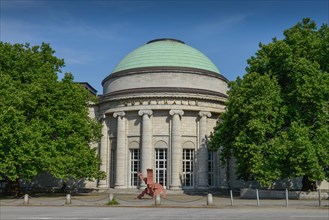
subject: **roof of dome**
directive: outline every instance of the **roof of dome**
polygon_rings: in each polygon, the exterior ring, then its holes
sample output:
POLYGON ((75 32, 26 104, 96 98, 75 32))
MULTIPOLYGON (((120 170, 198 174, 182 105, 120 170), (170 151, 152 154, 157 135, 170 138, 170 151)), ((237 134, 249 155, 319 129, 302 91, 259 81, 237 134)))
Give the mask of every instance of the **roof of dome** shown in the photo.
POLYGON ((185 67, 194 68, 211 71, 220 74, 219 70, 217 68, 210 59, 205 56, 204 54, 192 47, 187 45, 183 42, 175 39, 164 38, 150 41, 146 44, 134 50, 124 57, 112 72, 113 73, 125 70, 137 68, 148 67, 161 67, 165 66, 176 67, 185 67))

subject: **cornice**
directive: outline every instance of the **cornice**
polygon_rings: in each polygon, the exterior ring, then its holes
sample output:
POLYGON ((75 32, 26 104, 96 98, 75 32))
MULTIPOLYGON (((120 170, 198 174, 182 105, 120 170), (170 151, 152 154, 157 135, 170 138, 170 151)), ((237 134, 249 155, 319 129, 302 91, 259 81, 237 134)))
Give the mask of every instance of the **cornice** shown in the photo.
MULTIPOLYGON (((149 94, 153 93, 161 96, 161 94, 169 93, 173 93, 178 94, 176 93, 185 94, 197 94, 214 96, 226 99, 229 97, 227 95, 219 92, 215 92, 210 90, 198 89, 192 88, 172 87, 144 87, 146 88, 142 88, 126 89, 117 91, 110 93, 107 94, 100 97, 100 101, 115 98, 115 96, 129 95, 134 94, 139 94, 144 93, 149 94)), ((120 99, 122 98, 121 96, 120 99)))
POLYGON ((226 105, 224 101, 214 100, 210 100, 191 98, 186 99, 184 98, 173 98, 169 99, 165 98, 144 98, 138 99, 134 98, 122 100, 108 101, 103 103, 99 105, 100 113, 110 114, 111 113, 125 111, 140 111, 139 114, 146 113, 150 116, 154 111, 163 110, 174 110, 178 109, 186 111, 198 111, 201 118, 204 114, 205 116, 210 117, 209 113, 216 113, 225 111, 225 107, 226 105))
POLYGON ((102 87, 106 81, 110 79, 118 78, 119 77, 133 75, 149 73, 155 74, 160 73, 168 73, 166 72, 175 73, 186 73, 207 76, 212 77, 223 80, 227 83, 230 81, 222 75, 215 72, 210 71, 196 68, 186 67, 178 67, 164 66, 160 66, 158 67, 146 67, 129 69, 116 72, 109 75, 102 81, 102 87))

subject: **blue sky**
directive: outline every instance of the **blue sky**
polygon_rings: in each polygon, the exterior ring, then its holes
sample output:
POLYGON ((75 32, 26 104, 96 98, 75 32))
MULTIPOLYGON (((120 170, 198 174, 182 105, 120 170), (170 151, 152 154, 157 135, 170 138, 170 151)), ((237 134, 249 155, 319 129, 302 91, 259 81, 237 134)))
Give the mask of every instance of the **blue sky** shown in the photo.
POLYGON ((115 67, 121 59, 131 51, 153 39, 160 38, 176 38, 201 51, 213 61, 223 75, 230 80, 234 80, 245 73, 246 60, 257 52, 259 42, 269 43, 273 37, 282 38, 284 30, 289 28, 307 16, 316 21, 318 25, 329 22, 329 0, 230 0, 184 0, 167 0, 163 1, 149 0, 124 0, 120 1, 98 0, 1 0, 0 35, 1 41, 13 43, 23 43, 27 42, 33 45, 39 45, 43 42, 49 43, 56 52, 55 55, 60 58, 64 58, 66 65, 62 72, 72 72, 76 81, 89 82, 102 95, 102 89, 101 82, 115 67))

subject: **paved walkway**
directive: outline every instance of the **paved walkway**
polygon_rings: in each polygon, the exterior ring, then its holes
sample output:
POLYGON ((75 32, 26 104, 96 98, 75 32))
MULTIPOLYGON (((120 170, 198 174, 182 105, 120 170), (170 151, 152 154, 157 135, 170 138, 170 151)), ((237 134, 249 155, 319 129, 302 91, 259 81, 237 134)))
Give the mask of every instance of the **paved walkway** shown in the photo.
MULTIPOLYGON (((109 199, 109 193, 100 193, 98 194, 87 194, 71 195, 71 204, 66 204, 66 198, 65 194, 60 195, 58 194, 46 196, 29 196, 29 204, 24 204, 24 197, 12 199, 0 199, 0 206, 20 206, 24 205, 35 206, 105 206, 109 199)), ((213 208, 219 208, 223 207, 227 208, 232 207, 231 199, 229 197, 221 196, 213 196, 211 205, 207 205, 207 196, 201 195, 192 195, 180 194, 172 195, 168 194, 166 198, 161 198, 161 203, 160 207, 196 207, 200 208, 204 207, 213 208)), ((118 207, 155 207, 155 200, 147 196, 142 199, 136 199, 138 193, 134 194, 112 194, 115 200, 119 203, 118 207)), ((321 200, 321 207, 319 207, 319 200, 288 200, 288 207, 297 207, 301 208, 303 207, 314 208, 329 209, 329 200, 321 200)), ((233 203, 233 207, 257 207, 257 200, 238 199, 240 198, 234 196, 233 203)), ((277 199, 279 200, 259 200, 259 207, 286 207, 286 200, 277 199)))
POLYGON ((202 220, 273 220, 285 219, 294 220, 328 220, 329 214, 328 210, 315 208, 290 208, 264 207, 224 208, 180 208, 172 207, 168 208, 142 207, 106 207, 102 206, 98 207, 74 206, 0 206, 0 219, 3 220, 132 220, 140 220, 138 219, 147 220, 202 220))

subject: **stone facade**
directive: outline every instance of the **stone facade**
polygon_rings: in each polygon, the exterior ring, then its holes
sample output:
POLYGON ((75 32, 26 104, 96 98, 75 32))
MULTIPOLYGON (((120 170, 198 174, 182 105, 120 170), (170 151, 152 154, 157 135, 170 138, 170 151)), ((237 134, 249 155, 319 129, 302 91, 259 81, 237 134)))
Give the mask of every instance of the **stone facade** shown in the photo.
MULTIPOLYGON (((105 116, 101 119, 103 126, 102 133, 103 135, 100 143, 99 150, 100 156, 103 162, 101 169, 108 174, 108 179, 98 181, 98 187, 131 188, 138 187, 140 184, 134 185, 134 178, 132 172, 137 175, 137 171, 141 171, 146 174, 146 169, 151 168, 156 172, 160 172, 160 168, 166 169, 165 176, 159 178, 164 178, 167 188, 174 189, 179 189, 184 188, 183 184, 185 180, 181 177, 187 174, 183 170, 183 151, 187 149, 193 158, 190 158, 191 170, 188 178, 193 178, 192 182, 186 187, 191 188, 208 188, 208 153, 216 155, 218 152, 208 152, 207 147, 207 138, 215 127, 217 119, 223 108, 220 103, 216 111, 213 111, 214 107, 214 103, 210 102, 194 101, 184 98, 177 98, 174 100, 158 99, 149 98, 146 102, 140 102, 135 99, 128 101, 121 107, 117 106, 112 109, 106 109, 101 115, 105 116), (131 154, 137 152, 139 160, 137 170, 132 170, 131 154), (156 154, 159 150, 166 154, 165 158, 158 158, 156 154), (111 173, 115 174, 112 182, 111 179, 111 173), (159 160, 163 159, 163 168, 159 160)), ((219 174, 218 172, 214 174, 212 187, 219 187, 219 182, 214 180, 219 174)), ((218 165, 218 159, 213 162, 213 169, 217 169, 218 165)), ((122 105, 119 101, 117 105, 122 105)))
MULTIPOLYGON (((120 71, 114 72, 103 80, 103 94, 97 107, 97 115, 103 125, 101 141, 99 147, 99 153, 103 163, 100 169, 107 173, 107 178, 103 180, 98 180, 97 188, 136 188, 143 187, 136 174, 140 170, 146 177, 146 169, 153 169, 155 181, 161 183, 169 190, 196 189, 205 189, 223 187, 227 186, 226 178, 220 178, 226 175, 226 169, 219 169, 219 157, 217 152, 208 151, 207 139, 215 126, 218 118, 225 109, 227 82, 226 78, 219 74, 211 61, 202 54, 196 54, 190 47, 187 51, 191 50, 191 54, 195 53, 199 58, 199 62, 211 66, 207 69, 191 67, 186 60, 186 51, 182 55, 183 65, 177 66, 173 63, 151 66, 131 66, 133 61, 129 61, 129 68, 125 69, 125 59, 119 64, 120 71), (213 68, 216 72, 208 71, 213 68)), ((176 47, 186 49, 184 43, 169 39, 152 42, 153 46, 162 45, 158 54, 162 54, 162 46, 175 47, 175 56, 181 59, 176 47)), ((153 59, 149 61, 154 63, 158 61, 153 59)))

